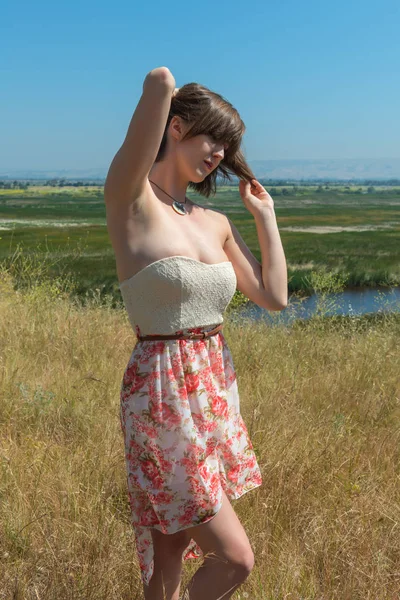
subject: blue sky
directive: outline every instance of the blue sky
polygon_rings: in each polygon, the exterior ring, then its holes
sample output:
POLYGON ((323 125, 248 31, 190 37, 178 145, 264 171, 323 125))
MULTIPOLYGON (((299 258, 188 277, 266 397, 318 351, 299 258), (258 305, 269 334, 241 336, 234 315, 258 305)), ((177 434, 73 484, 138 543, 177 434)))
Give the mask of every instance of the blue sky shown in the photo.
POLYGON ((400 76, 400 4, 398 0, 338 0, 334 2, 281 0, 199 2, 119 1, 19 2, 10 1, 1 12, 0 36, 1 74, 0 106, 1 122, 0 169, 83 169, 107 167, 123 140, 132 114, 139 99, 146 74, 155 67, 167 66, 175 77, 177 87, 194 80, 220 93, 238 109, 247 127, 243 147, 249 160, 277 159, 400 158, 400 76))

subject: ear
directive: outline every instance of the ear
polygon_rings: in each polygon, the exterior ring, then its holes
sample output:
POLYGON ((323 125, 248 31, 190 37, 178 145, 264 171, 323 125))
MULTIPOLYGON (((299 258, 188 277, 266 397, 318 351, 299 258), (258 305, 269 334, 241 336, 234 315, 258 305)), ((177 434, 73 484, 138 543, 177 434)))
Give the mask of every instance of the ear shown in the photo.
POLYGON ((183 122, 179 116, 175 115, 174 115, 171 120, 169 128, 172 136, 176 141, 180 141, 184 134, 185 128, 183 122))

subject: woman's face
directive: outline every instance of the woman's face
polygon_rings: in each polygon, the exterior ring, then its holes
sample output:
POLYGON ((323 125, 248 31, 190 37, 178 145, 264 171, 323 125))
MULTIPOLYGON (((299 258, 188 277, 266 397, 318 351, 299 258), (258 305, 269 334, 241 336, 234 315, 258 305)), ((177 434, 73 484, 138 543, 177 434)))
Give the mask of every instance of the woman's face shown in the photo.
POLYGON ((216 140, 211 136, 207 134, 199 134, 192 138, 181 141, 176 145, 176 157, 181 171, 189 181, 196 183, 202 181, 217 168, 219 164, 224 158, 228 144, 216 140))

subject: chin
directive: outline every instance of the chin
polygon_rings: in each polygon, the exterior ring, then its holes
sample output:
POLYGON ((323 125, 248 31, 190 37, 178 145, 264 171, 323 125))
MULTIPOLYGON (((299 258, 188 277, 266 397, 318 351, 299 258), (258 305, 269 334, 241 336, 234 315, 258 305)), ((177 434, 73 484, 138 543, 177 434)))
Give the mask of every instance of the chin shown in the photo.
POLYGON ((205 173, 194 172, 196 173, 193 173, 193 176, 191 180, 194 183, 200 183, 203 181, 204 181, 208 174, 207 173, 203 174, 205 173))

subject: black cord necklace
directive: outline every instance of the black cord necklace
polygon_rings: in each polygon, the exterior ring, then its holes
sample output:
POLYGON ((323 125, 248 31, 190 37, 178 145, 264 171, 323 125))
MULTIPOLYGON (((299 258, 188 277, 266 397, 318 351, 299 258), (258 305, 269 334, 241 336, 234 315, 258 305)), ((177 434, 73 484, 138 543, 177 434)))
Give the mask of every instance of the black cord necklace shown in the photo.
POLYGON ((187 214, 187 211, 185 206, 186 202, 186 196, 185 198, 185 202, 183 203, 180 202, 176 200, 166 192, 160 186, 154 182, 150 180, 149 181, 155 185, 173 200, 172 207, 178 214, 183 215, 187 214))

